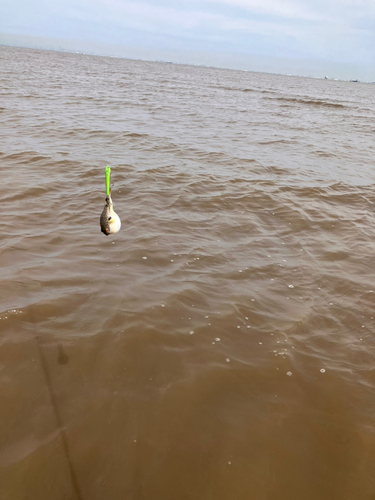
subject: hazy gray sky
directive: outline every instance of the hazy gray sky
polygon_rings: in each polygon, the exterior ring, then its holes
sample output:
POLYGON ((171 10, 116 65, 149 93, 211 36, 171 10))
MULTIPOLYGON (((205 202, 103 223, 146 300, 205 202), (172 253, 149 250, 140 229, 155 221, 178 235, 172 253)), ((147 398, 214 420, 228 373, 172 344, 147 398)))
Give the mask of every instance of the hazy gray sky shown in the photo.
POLYGON ((112 0, 1 0, 0 5, 0 32, 7 34, 57 38, 76 42, 77 50, 81 50, 80 44, 84 42, 86 47, 98 47, 99 43, 128 47, 125 55, 137 57, 142 53, 154 58, 169 56, 183 62, 185 53, 187 62, 210 64, 210 53, 213 65, 233 66, 246 65, 248 59, 248 69, 258 69, 255 62, 268 61, 268 70, 282 71, 285 59, 285 72, 289 72, 287 61, 292 61, 292 71, 306 74, 306 61, 314 61, 311 72, 332 70, 331 76, 354 78, 362 76, 369 80, 375 80, 375 0, 190 0, 186 1, 150 0, 138 1, 112 0))

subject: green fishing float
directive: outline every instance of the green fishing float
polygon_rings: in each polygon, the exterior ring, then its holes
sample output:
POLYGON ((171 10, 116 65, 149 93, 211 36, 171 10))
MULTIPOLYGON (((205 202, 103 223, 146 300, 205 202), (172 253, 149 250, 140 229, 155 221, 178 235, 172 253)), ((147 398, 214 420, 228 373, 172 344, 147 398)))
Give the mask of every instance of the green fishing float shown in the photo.
POLYGON ((105 169, 106 187, 106 196, 109 196, 110 194, 110 176, 111 170, 110 166, 107 166, 105 169))

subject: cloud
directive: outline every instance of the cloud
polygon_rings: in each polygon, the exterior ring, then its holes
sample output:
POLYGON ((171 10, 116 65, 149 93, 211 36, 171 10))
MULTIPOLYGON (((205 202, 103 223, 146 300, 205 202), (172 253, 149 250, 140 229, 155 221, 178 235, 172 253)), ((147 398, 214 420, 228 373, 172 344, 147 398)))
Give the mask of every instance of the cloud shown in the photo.
POLYGON ((232 7, 240 8, 255 14, 268 15, 278 17, 293 19, 318 20, 322 19, 322 15, 311 9, 309 4, 298 1, 292 2, 289 0, 284 1, 278 0, 198 0, 212 4, 221 4, 232 7))
MULTIPOLYGON (((237 12, 218 13, 214 11, 201 10, 194 1, 189 4, 189 9, 184 3, 180 4, 180 8, 156 4, 152 2, 134 2, 118 0, 97 0, 93 3, 80 2, 80 8, 77 8, 77 2, 72 3, 70 8, 64 8, 67 16, 71 18, 95 22, 108 22, 125 27, 156 31, 165 30, 172 33, 180 33, 189 36, 189 32, 201 31, 201 35, 211 32, 221 33, 237 31, 247 31, 252 33, 275 37, 276 35, 287 36, 302 35, 305 31, 305 26, 296 24, 292 25, 269 17, 256 18, 250 15, 244 16, 237 12)), ((208 3, 214 4, 213 0, 204 0, 208 3)), ((226 0, 220 0, 223 4, 226 0)))
POLYGON ((306 0, 283 1, 278 0, 205 0, 175 3, 148 1, 139 2, 118 0, 81 0, 64 6, 69 17, 86 21, 116 26, 120 28, 142 30, 146 32, 185 37, 186 39, 213 40, 228 40, 232 46, 237 41, 239 50, 243 51, 247 47, 246 36, 255 50, 261 50, 261 46, 254 46, 254 36, 258 35, 269 45, 273 39, 275 45, 285 46, 288 42, 290 46, 290 54, 298 54, 302 56, 327 58, 330 54, 336 58, 346 50, 349 56, 360 47, 361 59, 366 51, 371 52, 371 40, 374 36, 370 29, 358 21, 360 15, 358 9, 368 9, 368 0, 340 0, 348 5, 350 9, 355 7, 357 16, 354 22, 347 12, 337 10, 338 0, 327 0, 319 11, 314 11, 321 0, 317 0, 313 3, 306 0))

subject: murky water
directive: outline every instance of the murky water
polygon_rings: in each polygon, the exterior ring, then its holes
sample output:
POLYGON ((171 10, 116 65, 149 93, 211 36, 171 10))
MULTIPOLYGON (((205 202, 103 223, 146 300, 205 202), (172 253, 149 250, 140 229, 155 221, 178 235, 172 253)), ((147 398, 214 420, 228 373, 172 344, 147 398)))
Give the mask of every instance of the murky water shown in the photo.
POLYGON ((373 500, 375 496, 375 215, 375 85, 367 85, 1 47, 0 52, 0 158, 2 186, 0 324, 0 500, 120 500, 373 500), (98 223, 105 197, 104 166, 112 165, 112 197, 123 226, 117 236, 104 237, 98 223))

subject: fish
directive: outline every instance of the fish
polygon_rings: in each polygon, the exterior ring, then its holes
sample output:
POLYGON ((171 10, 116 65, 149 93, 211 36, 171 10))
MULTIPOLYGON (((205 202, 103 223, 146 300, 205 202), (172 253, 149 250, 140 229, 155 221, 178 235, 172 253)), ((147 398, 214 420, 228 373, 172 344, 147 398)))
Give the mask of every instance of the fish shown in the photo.
POLYGON ((105 199, 105 204, 104 208, 100 217, 100 221, 101 231, 106 235, 115 234, 120 230, 121 226, 121 221, 119 217, 113 209, 113 203, 110 195, 107 195, 105 199))

